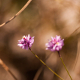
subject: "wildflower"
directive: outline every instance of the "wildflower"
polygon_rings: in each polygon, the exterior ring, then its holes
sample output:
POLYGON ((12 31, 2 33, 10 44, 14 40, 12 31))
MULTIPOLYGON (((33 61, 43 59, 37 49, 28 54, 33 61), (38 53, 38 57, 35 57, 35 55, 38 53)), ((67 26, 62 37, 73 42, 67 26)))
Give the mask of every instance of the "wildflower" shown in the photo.
POLYGON ((47 48, 46 49, 46 50, 57 51, 61 50, 64 44, 64 39, 61 40, 60 36, 55 35, 57 36, 53 38, 52 36, 51 39, 53 39, 48 41, 50 42, 46 43, 47 48))
POLYGON ((22 48, 23 49, 27 49, 28 51, 28 48, 32 48, 31 47, 34 42, 34 37, 31 37, 29 33, 28 36, 23 36, 21 40, 18 40, 19 44, 18 42, 18 46, 22 48))

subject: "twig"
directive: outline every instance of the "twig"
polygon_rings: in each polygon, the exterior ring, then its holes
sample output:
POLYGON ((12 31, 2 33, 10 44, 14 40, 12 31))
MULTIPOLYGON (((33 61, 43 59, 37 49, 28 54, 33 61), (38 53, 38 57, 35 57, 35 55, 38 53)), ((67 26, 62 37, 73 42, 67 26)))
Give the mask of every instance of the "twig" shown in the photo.
POLYGON ((6 71, 10 73, 11 76, 16 80, 18 79, 14 76, 14 75, 10 70, 0 58, 0 63, 6 71))
POLYGON ((5 25, 11 21, 19 15, 30 3, 32 0, 30 0, 21 8, 22 9, 18 12, 6 22, 2 23, 0 26, 1 27, 5 25))

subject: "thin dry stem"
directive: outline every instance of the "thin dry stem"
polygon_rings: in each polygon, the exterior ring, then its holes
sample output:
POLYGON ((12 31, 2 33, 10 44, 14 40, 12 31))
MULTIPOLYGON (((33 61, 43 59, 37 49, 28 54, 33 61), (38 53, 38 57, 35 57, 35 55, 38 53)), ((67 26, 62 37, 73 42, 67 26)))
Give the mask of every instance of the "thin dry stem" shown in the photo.
POLYGON ((78 41, 77 48, 77 53, 74 65, 73 64, 73 69, 76 74, 80 74, 80 69, 79 71, 80 66, 79 62, 80 64, 80 37, 78 37, 78 41))
MULTIPOLYGON (((74 34, 75 32, 79 30, 80 26, 80 24, 79 25, 79 27, 72 32, 69 37, 65 37, 68 38, 74 34)), ((79 23, 80 23, 80 10, 80 6, 77 6, 77 7, 79 10, 79 23)))
POLYGON ((22 9, 18 12, 6 22, 2 23, 0 26, 1 27, 5 25, 11 21, 15 18, 22 12, 23 12, 25 8, 29 5, 32 0, 30 0, 21 8, 22 9))
POLYGON ((14 75, 10 70, 0 58, 0 65, 2 65, 5 70, 16 80, 18 79, 14 76, 14 75))
POLYGON ((73 66, 73 70, 75 70, 78 62, 79 56, 79 44, 80 42, 78 37, 77 49, 77 53, 75 61, 73 66))
POLYGON ((80 27, 79 27, 73 31, 68 37, 65 38, 67 38, 71 37, 80 27))
POLYGON ((44 66, 42 65, 38 70, 36 74, 35 75, 33 80, 38 80, 39 76, 40 75, 42 71, 44 66))
POLYGON ((9 69, 3 62, 0 58, 0 63, 7 72, 9 69))

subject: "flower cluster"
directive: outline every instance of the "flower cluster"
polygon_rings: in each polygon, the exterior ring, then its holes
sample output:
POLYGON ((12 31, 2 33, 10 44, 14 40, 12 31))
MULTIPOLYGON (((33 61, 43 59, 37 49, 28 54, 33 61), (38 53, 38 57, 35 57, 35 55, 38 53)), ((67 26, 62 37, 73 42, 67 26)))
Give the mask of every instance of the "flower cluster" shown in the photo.
MULTIPOLYGON (((72 78, 69 73, 64 63, 59 51, 61 50, 64 44, 64 39, 61 39, 60 36, 55 35, 57 36, 55 37, 51 37, 51 41, 50 39, 48 43, 46 43, 46 48, 47 46, 46 50, 57 51, 58 51, 59 56, 68 74, 71 80, 72 80, 72 78)), ((50 68, 36 55, 31 49, 31 47, 34 42, 34 37, 32 37, 29 35, 27 36, 23 36, 21 40, 17 40, 19 41, 18 46, 19 46, 23 49, 27 49, 27 51, 29 47, 29 49, 35 56, 35 57, 39 59, 41 63, 44 63, 42 64, 46 65, 47 68, 51 71, 62 80, 64 80, 58 75, 50 68)))
POLYGON ((46 45, 47 46, 46 50, 57 51, 61 50, 63 45, 64 45, 64 39, 61 40, 60 36, 55 35, 57 36, 55 37, 51 37, 52 40, 49 40, 48 44, 47 42, 46 45))
MULTIPOLYGON (((51 41, 50 39, 48 43, 46 43, 46 48, 47 46, 46 50, 57 51, 61 50, 64 44, 64 39, 61 39, 60 36, 55 35, 57 36, 55 37, 51 37, 51 41)), ((18 40, 19 44, 18 42, 18 46, 19 46, 23 49, 27 49, 28 51, 28 48, 32 48, 31 47, 34 42, 34 37, 31 37, 28 33, 28 36, 23 36, 21 40, 18 40)))
POLYGON ((18 46, 22 48, 23 49, 27 49, 28 51, 28 48, 32 48, 31 47, 34 42, 34 37, 31 37, 28 33, 28 36, 23 36, 21 40, 18 40, 18 46))

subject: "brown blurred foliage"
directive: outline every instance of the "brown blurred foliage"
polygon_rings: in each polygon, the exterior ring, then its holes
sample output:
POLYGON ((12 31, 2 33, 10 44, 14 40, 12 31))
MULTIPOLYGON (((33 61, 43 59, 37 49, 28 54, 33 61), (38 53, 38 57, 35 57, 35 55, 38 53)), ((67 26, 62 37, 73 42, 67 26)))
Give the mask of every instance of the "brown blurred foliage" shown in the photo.
MULTIPOLYGON (((51 36, 59 35, 63 38, 65 39, 64 44, 65 44, 62 50, 60 51, 63 59, 66 65, 66 66, 70 73, 73 79, 74 80, 80 80, 80 70, 79 66, 80 66, 79 60, 80 54, 79 56, 80 51, 79 49, 80 43, 79 45, 80 41, 79 36, 80 36, 79 31, 80 31, 79 29, 73 34, 72 34, 76 29, 80 27, 80 0, 32 0, 32 1, 28 7, 17 17, 12 21, 4 26, 0 28, 0 57, 10 69, 17 78, 19 80, 33 80, 35 75, 36 78, 37 73, 42 65, 29 50, 23 50, 17 46, 17 41, 22 38, 23 34, 24 35, 30 34, 31 36, 35 36, 35 41, 32 47, 32 49, 42 60, 46 62, 47 65, 51 68, 65 80, 70 80, 61 62, 57 53, 57 52, 46 51, 45 48, 45 44, 51 36), (48 59, 46 61, 46 57, 49 55, 50 55, 48 59)), ((28 0, 0 0, 0 23, 1 25, 4 21, 5 22, 17 13, 23 6, 28 0)), ((37 80, 61 80, 58 78, 50 71, 45 67, 43 66, 37 80)), ((0 80, 14 80, 2 67, 0 64, 0 80)))

